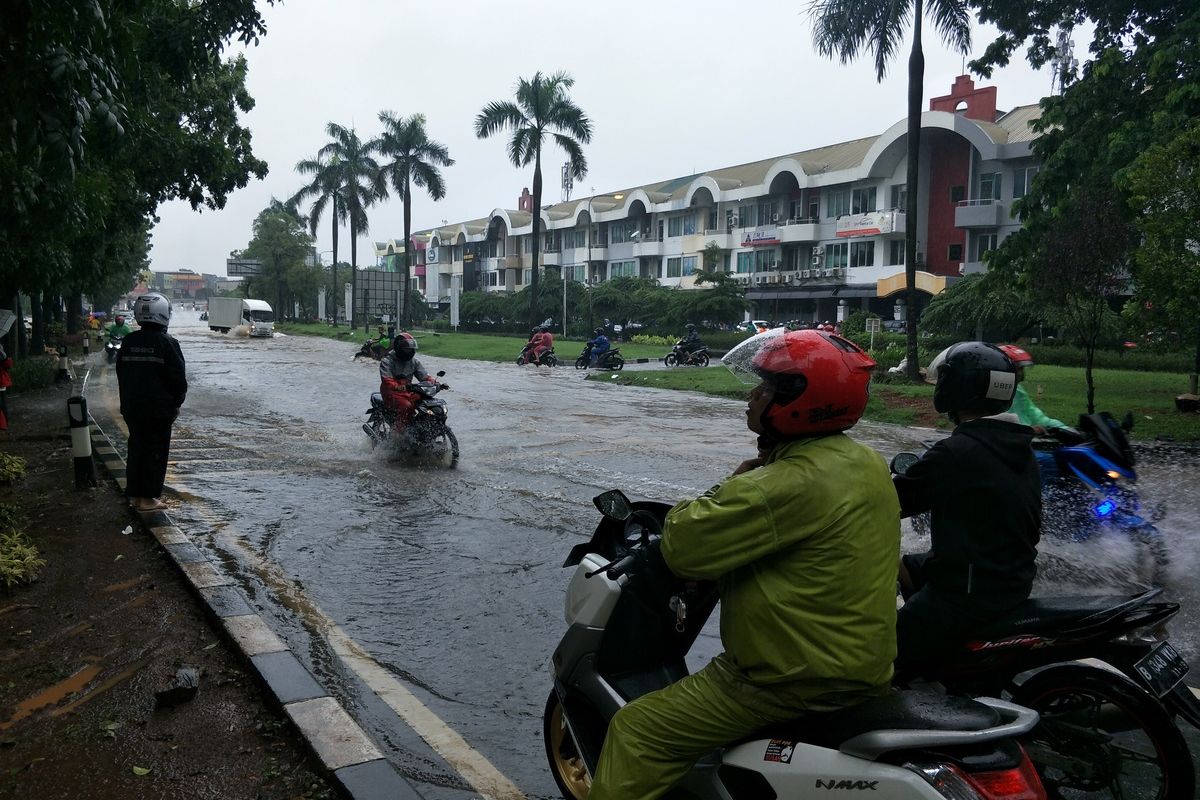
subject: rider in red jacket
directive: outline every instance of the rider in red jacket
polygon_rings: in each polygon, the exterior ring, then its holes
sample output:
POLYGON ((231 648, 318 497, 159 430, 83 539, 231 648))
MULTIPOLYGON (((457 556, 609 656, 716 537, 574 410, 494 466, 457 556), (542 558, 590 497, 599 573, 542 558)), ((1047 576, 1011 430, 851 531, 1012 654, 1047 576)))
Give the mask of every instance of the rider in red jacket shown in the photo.
POLYGON ((398 432, 404 429, 413 417, 416 403, 420 398, 419 394, 408 389, 412 381, 430 381, 434 380, 414 356, 418 348, 416 340, 406 332, 397 334, 393 340, 391 349, 382 359, 380 363, 381 386, 379 390, 387 406, 396 412, 396 420, 392 430, 398 432))

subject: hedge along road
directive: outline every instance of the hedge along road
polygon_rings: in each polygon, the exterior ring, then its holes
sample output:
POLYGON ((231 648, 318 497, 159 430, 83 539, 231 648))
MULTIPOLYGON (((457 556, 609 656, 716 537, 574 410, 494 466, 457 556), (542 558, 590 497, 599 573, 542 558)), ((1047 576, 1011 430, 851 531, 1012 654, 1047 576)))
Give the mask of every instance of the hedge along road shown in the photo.
MULTIPOLYGON (((384 753, 430 798, 557 796, 541 750, 541 711, 550 688, 549 657, 564 628, 562 608, 569 572, 560 566, 570 548, 591 533, 597 515, 589 499, 602 490, 618 486, 634 496, 672 501, 701 493, 754 451, 740 402, 701 395, 591 383, 578 371, 432 358, 423 359, 427 370, 445 369, 451 422, 463 449, 458 470, 419 469, 388 462, 368 449, 361 426, 370 393, 378 389, 377 362, 349 360, 357 346, 320 338, 290 337, 256 340, 210 333, 191 311, 179 311, 173 325, 188 361, 191 390, 175 429, 168 483, 179 493, 171 502, 177 522, 236 578, 264 618, 376 739, 384 753)), ((1180 475, 1170 471, 1150 476, 1143 491, 1173 508, 1165 521, 1169 535, 1183 537, 1198 506, 1180 475)), ((931 431, 863 423, 853 433, 887 457, 941 435, 931 431)), ((100 364, 89 391, 93 414, 118 435, 115 376, 100 364)), ((1195 586, 1182 580, 1186 618, 1173 627, 1174 640, 1196 665, 1195 586)), ((1119 550, 1046 542, 1072 564, 1104 564, 1124 556, 1119 550)), ((1038 590, 1058 593, 1105 589, 1084 567, 1038 590)), ((715 629, 700 640, 692 661, 700 664, 717 651, 715 629)), ((1179 555, 1195 552, 1192 538, 1173 550, 1179 555)), ((905 550, 923 547, 905 528, 905 550)), ((1178 576, 1187 576, 1188 562, 1180 556, 1178 576)))

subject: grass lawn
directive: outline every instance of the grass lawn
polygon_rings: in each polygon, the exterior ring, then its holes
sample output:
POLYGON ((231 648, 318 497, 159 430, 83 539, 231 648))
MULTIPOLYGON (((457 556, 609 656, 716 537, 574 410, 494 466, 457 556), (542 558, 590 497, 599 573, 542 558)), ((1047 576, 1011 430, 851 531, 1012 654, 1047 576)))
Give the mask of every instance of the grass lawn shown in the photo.
MULTIPOLYGON (((1181 414, 1174 409, 1174 397, 1187 389, 1187 375, 1171 373, 1139 372, 1098 369, 1093 372, 1096 389, 1096 409, 1108 411, 1119 419, 1128 411, 1134 412, 1133 439, 1151 440, 1160 435, 1173 437, 1177 441, 1200 441, 1200 414, 1181 414)), ((590 373, 588 379, 611 383, 700 392, 743 400, 749 389, 723 368, 710 367, 590 373)), ((1073 426, 1086 407, 1086 388, 1083 368, 1039 365, 1027 371, 1026 389, 1047 414, 1073 426)), ((945 426, 949 425, 932 410, 932 386, 895 383, 874 383, 866 414, 868 419, 904 425, 945 426)), ((415 330, 422 354, 448 358, 462 358, 507 363, 514 361, 526 339, 519 337, 415 330)), ((276 325, 283 333, 325 336, 360 345, 364 338, 362 331, 352 334, 344 327, 332 328, 325 324, 301 324, 285 323, 276 325)), ((668 351, 666 347, 620 343, 622 353, 628 358, 660 359, 668 351)), ((555 350, 569 365, 582 349, 582 341, 558 341, 555 350)))

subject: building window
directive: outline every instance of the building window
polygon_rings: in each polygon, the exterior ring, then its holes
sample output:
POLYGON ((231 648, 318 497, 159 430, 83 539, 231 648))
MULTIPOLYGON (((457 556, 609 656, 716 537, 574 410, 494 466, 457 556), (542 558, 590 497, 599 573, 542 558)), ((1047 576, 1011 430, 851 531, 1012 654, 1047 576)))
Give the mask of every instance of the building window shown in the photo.
POLYGON ((950 189, 950 202, 956 204, 962 202, 966 197, 965 187, 961 186, 952 186, 950 189))
POLYGON ((667 233, 668 237, 679 237, 682 233, 682 217, 671 217, 668 221, 668 228, 667 233))
POLYGON ((874 266, 874 241, 850 242, 849 261, 851 267, 870 267, 874 266))
POLYGON ((876 210, 876 199, 877 187, 866 187, 852 190, 851 213, 856 214, 860 214, 876 210))
POLYGON ((684 216, 683 221, 683 235, 694 235, 696 232, 696 214, 689 214, 684 216))
POLYGON ((979 175, 978 198, 981 202, 988 201, 1000 201, 1002 179, 1001 173, 983 173, 979 175))
POLYGON ((618 244, 630 241, 633 233, 637 229, 633 220, 621 220, 609 223, 609 239, 611 243, 618 244))
POLYGON ((974 241, 974 261, 983 261, 985 254, 996 249, 998 241, 998 237, 996 233, 987 233, 977 235, 974 241))
POLYGON ((905 245, 905 241, 901 239, 889 240, 887 265, 892 266, 905 264, 905 256, 906 252, 905 245))
POLYGON ((830 190, 826 195, 826 216, 835 219, 850 213, 850 191, 847 189, 830 190))
POLYGON ((628 260, 626 261, 611 262, 610 267, 610 278, 623 277, 635 277, 637 274, 638 264, 637 260, 628 260))
POLYGON ((708 212, 707 221, 707 230, 716 230, 717 226, 718 212, 716 206, 711 206, 708 212))
POLYGON ((1038 170, 1035 166, 1027 168, 1014 170, 1014 177, 1013 198, 1018 199, 1022 198, 1028 194, 1031 187, 1032 181, 1038 170))
POLYGON ((753 251, 745 251, 737 253, 737 272, 740 274, 749 274, 753 269, 755 255, 753 251))
POLYGON ((682 276, 682 261, 680 257, 667 258, 667 265, 666 278, 678 278, 682 276))
POLYGON ((890 207, 894 209, 907 210, 907 184, 895 184, 890 187, 890 207))
POLYGON ((963 257, 963 245, 960 243, 949 244, 948 251, 948 259, 952 262, 961 262, 963 257))
POLYGON ((834 243, 825 245, 825 268, 846 268, 848 261, 848 243, 842 242, 840 243, 834 243))
POLYGON ((683 276, 689 276, 694 275, 696 271, 697 257, 693 256, 687 256, 683 258, 683 276))
POLYGON ((761 249, 754 252, 755 260, 755 272, 777 271, 778 265, 776 251, 772 248, 770 249, 761 249))

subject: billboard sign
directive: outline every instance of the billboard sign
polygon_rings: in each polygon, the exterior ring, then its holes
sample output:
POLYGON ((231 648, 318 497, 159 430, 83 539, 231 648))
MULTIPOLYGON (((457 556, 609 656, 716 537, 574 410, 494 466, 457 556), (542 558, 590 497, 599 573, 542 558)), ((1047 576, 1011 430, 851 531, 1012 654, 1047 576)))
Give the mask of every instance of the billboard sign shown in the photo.
POLYGON ((228 258, 226 262, 227 275, 231 277, 238 276, 252 276, 260 274, 262 264, 261 260, 255 259, 242 259, 228 258))

